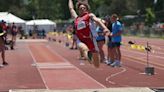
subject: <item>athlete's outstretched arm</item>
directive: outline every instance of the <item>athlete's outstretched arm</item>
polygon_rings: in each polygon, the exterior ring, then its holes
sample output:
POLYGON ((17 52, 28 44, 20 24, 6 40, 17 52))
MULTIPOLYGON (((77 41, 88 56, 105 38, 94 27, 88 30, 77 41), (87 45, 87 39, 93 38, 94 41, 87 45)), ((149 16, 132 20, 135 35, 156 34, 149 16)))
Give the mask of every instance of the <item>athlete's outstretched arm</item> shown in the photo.
POLYGON ((92 13, 88 16, 90 16, 90 18, 103 28, 105 34, 107 31, 109 33, 110 32, 108 28, 106 27, 102 21, 93 14, 92 13))
POLYGON ((71 0, 69 0, 68 4, 69 8, 72 18, 74 18, 74 20, 77 16, 77 14, 75 10, 74 9, 73 1, 71 0))

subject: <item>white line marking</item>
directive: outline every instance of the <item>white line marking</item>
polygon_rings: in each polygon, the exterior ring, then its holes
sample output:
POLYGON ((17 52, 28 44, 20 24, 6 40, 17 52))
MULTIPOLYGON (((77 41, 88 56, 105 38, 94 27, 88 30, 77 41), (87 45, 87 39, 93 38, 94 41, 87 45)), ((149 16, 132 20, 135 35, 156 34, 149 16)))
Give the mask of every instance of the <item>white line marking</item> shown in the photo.
POLYGON ((48 40, 44 39, 29 39, 19 40, 18 38, 17 42, 48 42, 48 40))
POLYGON ((43 76, 38 66, 37 67, 37 62, 31 51, 29 47, 27 47, 30 54, 33 60, 34 64, 35 64, 38 71, 41 77, 46 88, 47 89, 49 89, 46 83, 46 81, 45 81, 43 76))
MULTIPOLYGON (((88 75, 84 72, 78 68, 74 65, 70 63, 72 66, 73 66, 79 71, 90 79, 94 81, 98 84, 104 88, 108 88, 102 84, 94 79, 90 76, 88 75)), ((57 53, 54 51, 52 51, 50 46, 47 46, 47 47, 51 52, 55 54, 66 62, 70 62, 62 56, 57 53)))
POLYGON ((56 64, 58 65, 52 64, 53 65, 47 64, 43 65, 45 64, 37 64, 38 67, 44 69, 67 69, 72 68, 70 69, 75 69, 74 66, 70 65, 60 65, 56 64))
POLYGON ((111 76, 106 77, 106 81, 107 81, 111 84, 116 84, 116 83, 110 80, 112 78, 116 76, 120 75, 125 72, 127 71, 127 69, 123 67, 121 67, 122 70, 121 71, 110 75, 111 76))

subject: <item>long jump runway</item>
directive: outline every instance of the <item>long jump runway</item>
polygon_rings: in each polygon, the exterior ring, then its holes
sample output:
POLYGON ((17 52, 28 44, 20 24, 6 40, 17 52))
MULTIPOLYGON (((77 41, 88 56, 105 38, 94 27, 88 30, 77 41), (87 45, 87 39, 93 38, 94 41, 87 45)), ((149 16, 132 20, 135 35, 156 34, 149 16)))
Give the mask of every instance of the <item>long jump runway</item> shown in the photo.
POLYGON ((71 64, 57 53, 50 48, 48 44, 30 44, 29 47, 30 47, 31 55, 33 58, 33 59, 37 66, 41 76, 47 89, 72 89, 89 88, 102 88, 104 87, 97 82, 84 73, 73 65, 71 64))
MULTIPOLYGON (((76 50, 71 50, 63 45, 65 43, 59 43, 51 41, 50 42, 46 41, 44 42, 38 41, 34 42, 18 41, 16 47, 14 51, 8 50, 6 53, 6 58, 10 65, 0 69, 0 91, 7 91, 10 89, 94 89, 99 88, 122 87, 141 87, 160 88, 164 88, 164 66, 162 65, 160 60, 155 63, 151 61, 155 68, 155 75, 149 76, 144 74, 145 62, 144 60, 138 60, 140 56, 135 56, 139 54, 136 54, 131 52, 123 51, 125 53, 122 59, 123 66, 119 68, 113 68, 102 63, 100 69, 96 69, 86 61, 80 61, 76 58, 79 56, 79 52, 76 50), (134 58, 127 56, 132 56, 136 58, 134 58)), ((122 50, 126 50, 123 47, 122 50)), ((135 53, 140 53, 139 51, 135 53)), ((160 54, 161 55, 162 51, 160 54)))
POLYGON ((7 91, 10 89, 37 89, 37 88, 41 89, 46 88, 38 71, 36 67, 32 67, 31 65, 33 62, 33 60, 29 52, 28 45, 27 43, 17 43, 16 49, 14 50, 7 50, 6 53, 6 60, 9 64, 9 65, 2 68, 0 68, 0 92, 7 91))

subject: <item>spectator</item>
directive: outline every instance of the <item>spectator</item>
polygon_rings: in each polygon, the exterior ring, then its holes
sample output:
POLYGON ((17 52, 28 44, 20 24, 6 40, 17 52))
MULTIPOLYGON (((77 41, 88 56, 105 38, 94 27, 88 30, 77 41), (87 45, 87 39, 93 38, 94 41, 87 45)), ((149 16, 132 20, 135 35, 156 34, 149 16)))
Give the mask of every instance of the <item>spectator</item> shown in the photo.
POLYGON ((123 31, 123 29, 122 25, 118 20, 118 16, 115 14, 113 14, 111 18, 112 22, 113 22, 112 25, 112 33, 109 35, 113 38, 111 38, 112 45, 111 43, 112 47, 112 52, 114 56, 113 59, 115 59, 113 63, 110 65, 113 67, 117 66, 121 66, 120 61, 121 63, 121 54, 120 47, 122 39, 121 35, 123 31))
MULTIPOLYGON (((4 26, 6 26, 4 21, 1 21, 0 24, 0 35, 1 33, 0 38, 0 48, 2 60, 2 65, 8 65, 8 64, 5 59, 5 42, 4 38, 5 30, 7 30, 3 28, 7 28, 4 26)), ((2 67, 1 65, 0 67, 2 67)))

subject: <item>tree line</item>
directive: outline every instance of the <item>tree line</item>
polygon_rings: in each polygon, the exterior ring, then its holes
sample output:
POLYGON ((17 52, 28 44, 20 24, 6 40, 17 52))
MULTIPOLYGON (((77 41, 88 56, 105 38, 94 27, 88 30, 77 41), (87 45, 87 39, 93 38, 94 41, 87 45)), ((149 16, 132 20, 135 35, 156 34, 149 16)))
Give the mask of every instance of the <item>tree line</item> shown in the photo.
MULTIPOLYGON (((60 20, 66 20, 70 18, 70 15, 68 7, 68 0, 0 0, 0 11, 10 12, 24 19, 28 20, 38 18, 46 18, 54 20, 62 19, 60 20)), ((128 15, 144 15, 153 13, 156 17, 158 19, 162 17, 164 13, 164 0, 88 0, 91 8, 91 12, 95 13, 97 17, 98 16, 101 17, 107 15, 111 15, 112 13, 116 13, 121 16, 128 15)), ((77 0, 74 0, 74 4, 75 4, 77 0)), ((151 17, 151 14, 150 16, 147 17, 151 17)))

